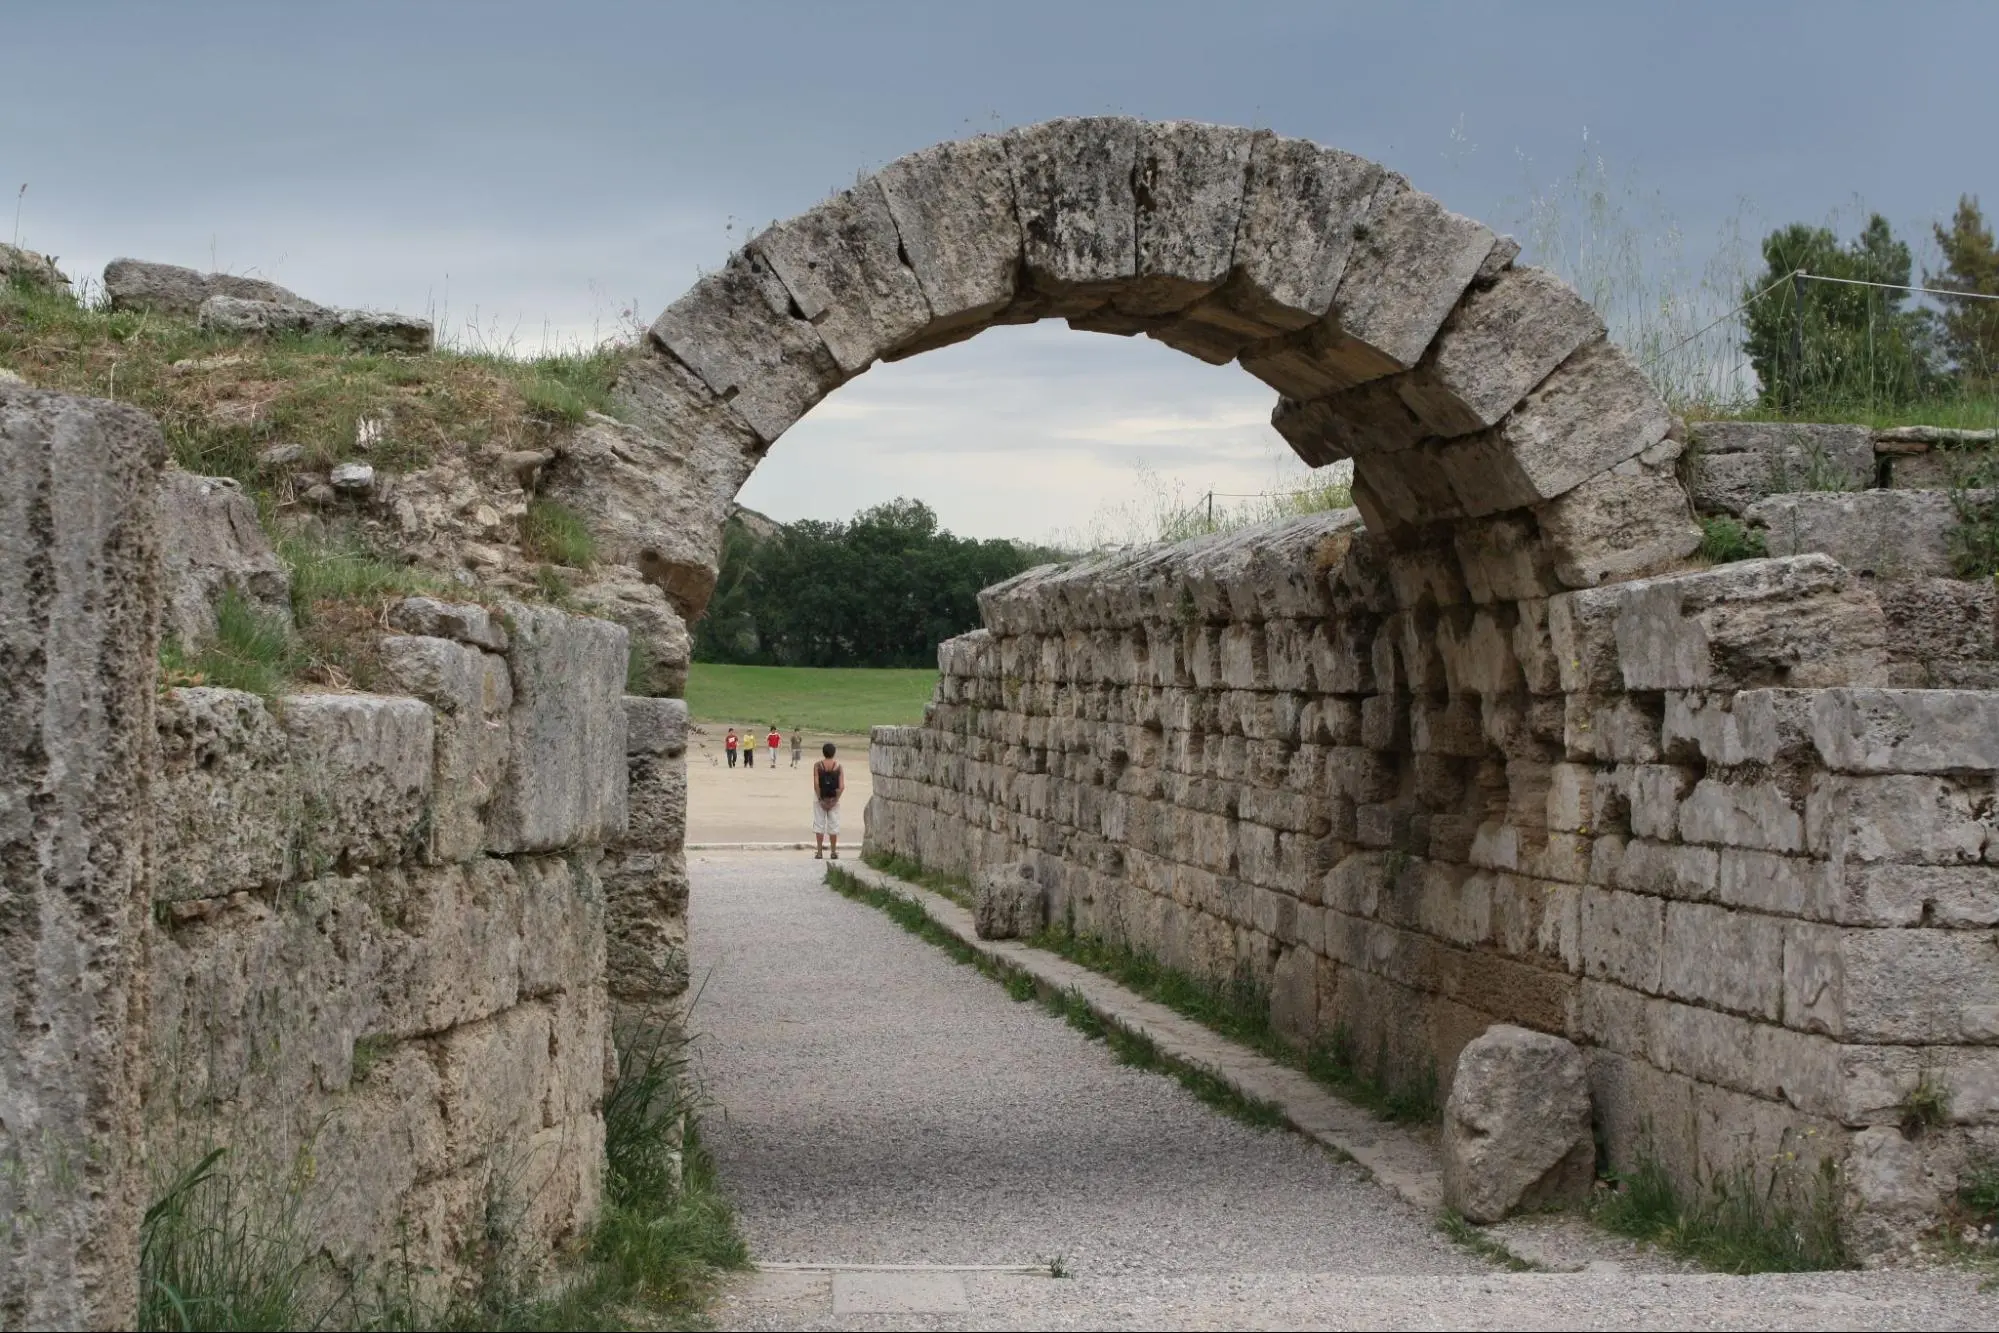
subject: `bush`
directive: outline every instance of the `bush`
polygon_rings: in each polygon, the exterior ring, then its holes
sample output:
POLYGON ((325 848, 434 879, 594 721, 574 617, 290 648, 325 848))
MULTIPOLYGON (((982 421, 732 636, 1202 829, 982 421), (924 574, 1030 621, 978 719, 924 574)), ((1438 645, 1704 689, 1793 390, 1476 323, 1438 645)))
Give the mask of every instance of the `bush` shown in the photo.
POLYGON ((1767 548, 1763 535, 1730 516, 1718 515, 1701 517, 1702 536, 1697 555, 1713 564, 1726 563, 1767 556, 1767 548))

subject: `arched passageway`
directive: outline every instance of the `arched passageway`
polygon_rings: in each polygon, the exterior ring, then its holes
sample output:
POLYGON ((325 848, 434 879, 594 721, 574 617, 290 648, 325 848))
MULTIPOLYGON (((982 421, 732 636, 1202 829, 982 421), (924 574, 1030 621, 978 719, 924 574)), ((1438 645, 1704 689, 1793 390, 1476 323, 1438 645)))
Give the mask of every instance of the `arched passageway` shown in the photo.
POLYGON ((658 455, 626 462, 644 545, 626 554, 693 615, 707 600, 726 504, 773 443, 829 391, 873 365, 971 337, 990 325, 1060 318, 1085 331, 1148 336, 1214 364, 1233 361, 1278 391, 1272 423, 1309 464, 1353 459, 1359 512, 1024 575, 981 596, 985 628, 944 645, 942 684, 922 727, 876 729, 869 842, 950 870, 1028 859, 1055 913, 1197 973, 1250 975, 1269 995, 1273 1022, 1303 1041, 1341 1034, 1385 1080, 1450 1082, 1459 1050, 1494 1021, 1565 1034, 1584 1046, 1600 1141, 1620 1167, 1649 1154, 1683 1189, 1776 1162, 1868 1154, 1951 1179, 1962 1136, 1899 1148, 1893 1108, 1937 1058, 1975 1060, 1990 1041, 1948 999, 1991 970, 1975 941, 1866 897, 1934 893, 1932 866, 1983 855, 1993 764, 1956 717, 1990 715, 1990 697, 1892 689, 1887 623, 1876 594, 1824 555, 1688 568, 1699 537, 1680 476, 1683 432, 1586 304, 1547 273, 1515 266, 1513 244, 1351 154, 1260 131, 1104 118, 1063 120, 922 150, 756 238, 661 315, 623 388, 658 455))
POLYGON ((725 505, 772 444, 827 394, 871 366, 970 338, 990 326, 1059 318, 1086 332, 1149 336, 1212 364, 1235 362, 1280 393, 1272 423, 1311 466, 1354 459, 1356 499, 1371 531, 1404 545, 1444 539, 1471 520, 1514 515, 1503 541, 1537 543, 1559 586, 1584 586, 1665 563, 1691 552, 1696 534, 1669 462, 1669 414, 1587 304, 1546 272, 1514 266, 1515 244, 1414 189, 1402 176, 1338 149, 1248 129, 1112 117, 1061 120, 923 149, 753 239, 660 316, 625 387, 635 411, 678 456, 633 465, 632 489, 654 494, 651 543, 633 555, 690 615, 706 603, 725 505))

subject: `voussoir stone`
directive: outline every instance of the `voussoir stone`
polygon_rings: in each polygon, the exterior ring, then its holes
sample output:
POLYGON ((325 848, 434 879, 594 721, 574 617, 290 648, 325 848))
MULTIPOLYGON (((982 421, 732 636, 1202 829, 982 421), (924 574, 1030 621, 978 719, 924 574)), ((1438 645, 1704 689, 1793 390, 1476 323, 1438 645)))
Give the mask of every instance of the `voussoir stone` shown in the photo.
POLYGON ((897 354, 931 348, 975 334, 1014 299, 1023 250, 1005 146, 997 136, 982 136, 936 145, 892 162, 876 176, 911 268, 931 308, 932 321, 908 349, 898 349, 897 354))
POLYGON ((1032 865, 1025 862, 1009 862, 980 870, 973 878, 974 928, 979 937, 985 939, 1008 939, 1031 937, 1047 925, 1047 895, 1037 879, 1032 865))
POLYGON ((874 180, 867 180, 800 215, 760 233, 750 244, 783 282, 797 308, 815 327, 845 375, 863 372, 885 352, 926 329, 932 312, 914 272, 898 258, 899 237, 885 197, 874 180))
POLYGON ((1121 313, 1152 317, 1177 311, 1219 286, 1230 275, 1254 133, 1250 130, 1191 122, 1147 123, 1140 126, 1134 181, 1136 217, 1136 281, 1118 293, 1113 303, 1121 313))
POLYGON ((1136 213, 1133 179, 1140 125, 1130 117, 1080 117, 1053 120, 1007 132, 1003 140, 1013 178, 1027 273, 1037 292, 1052 300, 1042 314, 1068 315, 1086 313, 1134 277, 1136 261, 1136 213))
POLYGON ((790 292, 762 258, 749 251, 739 251, 717 272, 706 275, 652 324, 650 337, 691 370, 747 423, 766 446, 776 439, 846 377, 814 325, 793 310, 790 292))
POLYGON ((1490 1224, 1523 1209, 1579 1202, 1586 1198, 1594 1177, 1595 1156, 1587 1075, 1580 1050, 1563 1038, 1507 1024, 1495 1024, 1461 1052, 1444 1116, 1443 1181, 1446 1204, 1472 1223, 1490 1224))
POLYGON ((1553 274, 1534 268, 1513 268, 1501 274, 1487 288, 1471 290, 1440 335, 1429 357, 1414 371, 1396 381, 1397 391, 1432 435, 1464 435, 1496 424, 1554 369, 1587 342, 1605 334, 1603 322, 1590 305, 1553 274))

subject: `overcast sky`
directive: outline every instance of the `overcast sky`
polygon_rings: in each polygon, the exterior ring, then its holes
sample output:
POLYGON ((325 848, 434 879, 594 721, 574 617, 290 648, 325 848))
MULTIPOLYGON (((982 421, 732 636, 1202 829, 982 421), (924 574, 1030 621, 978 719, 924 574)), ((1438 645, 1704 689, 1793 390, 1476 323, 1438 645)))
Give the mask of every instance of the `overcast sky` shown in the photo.
MULTIPOLYGON (((20 208, 17 236, 85 277, 118 254, 268 276, 322 302, 435 312, 456 338, 524 349, 594 340, 651 318, 754 228, 804 209, 860 172, 938 140, 1062 115, 1114 112, 1264 126, 1374 156, 1465 213, 1520 232, 1530 203, 1600 152, 1627 230, 1680 233, 1692 272, 1708 260, 1726 226, 1852 214, 1859 199, 1913 234, 1971 192, 1999 204, 1989 57, 1999 46, 1999 4, 1536 4, 976 3, 848 4, 480 3, 91 3, 86 0, 0 0, 0 185, 20 208)), ((741 498, 779 518, 834 517, 903 493, 926 499, 961 533, 1033 537, 1100 526, 1156 489, 1256 491, 1288 475, 1267 417, 1273 393, 1238 370, 1207 367, 1149 341, 1078 334, 1056 324, 1007 330, 871 373, 838 391, 779 443, 741 498)))

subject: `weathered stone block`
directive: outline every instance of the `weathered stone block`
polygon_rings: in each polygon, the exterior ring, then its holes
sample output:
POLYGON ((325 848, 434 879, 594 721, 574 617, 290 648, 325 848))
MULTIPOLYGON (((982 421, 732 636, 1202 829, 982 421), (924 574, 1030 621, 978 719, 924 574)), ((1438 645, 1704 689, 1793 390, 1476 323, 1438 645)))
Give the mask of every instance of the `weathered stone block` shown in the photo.
POLYGON ((1807 845, 1813 855, 1836 861, 1941 864, 1976 862, 1980 857, 1987 833, 1978 816, 1981 799, 1945 777, 1911 775, 1849 776, 1820 774, 1813 779, 1805 805, 1807 845))
MULTIPOLYGON (((1953 496, 1943 491, 1874 490, 1846 493, 1830 492, 1772 495, 1748 507, 1745 520, 1762 528, 1767 548, 1772 557, 1822 552, 1856 573, 1895 579, 1917 576, 1943 577, 1954 573, 1950 538, 1959 521, 1953 496)), ((1988 493, 1970 492, 1971 497, 1981 499, 1988 493)))
MULTIPOLYGON (((623 700, 627 726, 627 756, 657 756, 678 757, 684 754, 688 723, 686 702, 681 699, 627 696, 623 700)), ((892 742, 874 738, 870 744, 885 746, 892 742)))
POLYGON ((1654 994, 1661 988, 1664 903, 1661 899, 1586 886, 1580 899, 1579 952, 1585 976, 1606 979, 1654 994))
POLYGON ((1499 275, 1490 286, 1469 291, 1439 336, 1429 356, 1416 370, 1396 381, 1396 390, 1432 436, 1453 436, 1471 433, 1496 424, 1543 379, 1585 343, 1604 334, 1603 323, 1592 308, 1556 276, 1536 268, 1513 268, 1499 275))
POLYGON ((1860 1042, 1950 1043, 1991 1040, 1989 1017, 1999 998, 1999 967, 1994 966, 1994 942, 1987 933, 1924 929, 1858 929, 1790 923, 1786 935, 1784 1021, 1787 1026, 1860 1042))
POLYGON ((115 310, 136 310, 192 318, 210 296, 222 295, 262 302, 308 304, 293 291, 264 280, 219 273, 204 274, 178 266, 122 258, 111 261, 103 272, 103 287, 110 307, 115 310))
POLYGON ((867 180, 806 212, 758 234, 749 245, 782 281, 798 311, 814 326, 845 376, 860 374, 886 351, 922 333, 932 323, 932 311, 914 272, 898 256, 900 238, 886 198, 874 180, 867 180))
POLYGON ((622 833, 626 824, 626 732, 623 702, 627 660, 627 632, 611 623, 540 607, 507 604, 511 643, 507 657, 514 692, 507 780, 492 805, 488 823, 488 850, 498 852, 554 850, 581 843, 602 845, 622 833))
POLYGON ((1133 188, 1136 213, 1136 281, 1117 295, 1113 304, 1122 314, 1152 316, 1177 312, 1222 284, 1231 270, 1254 134, 1249 130, 1190 122, 1144 123, 1139 128, 1133 188))
POLYGON ((154 698, 158 682, 158 484, 166 449, 156 424, 130 407, 0 384, 0 873, 8 904, 0 919, 0 1144, 0 1213, 14 1220, 0 1236, 0 1320, 22 1327, 130 1327, 135 1319, 139 1221, 146 1187, 139 1153, 139 981, 147 910, 149 789, 155 758, 154 698))
POLYGON ((1020 227, 1005 147, 997 136, 979 136, 928 148, 890 163, 875 178, 893 218, 900 243, 932 312, 931 324, 901 352, 908 354, 973 335, 1013 300, 1022 253, 1020 227))
POLYGON ((215 638, 217 609, 227 595, 235 594, 251 612, 288 626, 291 617, 289 572, 264 534, 254 505, 233 479, 201 477, 170 468, 161 478, 162 560, 165 589, 163 634, 191 653, 215 638))
POLYGON ((436 861, 457 861, 476 855, 486 843, 485 814, 505 779, 510 747, 509 717, 514 696, 505 662, 495 655, 444 638, 393 635, 382 638, 379 649, 385 686, 408 692, 433 707, 435 747, 429 850, 436 861))
POLYGON ((1928 774, 1964 770, 1999 772, 1999 693, 1982 691, 1831 689, 1816 692, 1811 701, 1811 737, 1826 766, 1836 771, 1866 774, 1928 774))
POLYGON ((310 694, 289 696, 280 705, 281 723, 291 739, 292 760, 300 772, 306 813, 300 839, 303 854, 314 863, 353 866, 391 865, 422 854, 430 822, 434 764, 434 716, 431 707, 415 699, 361 695, 310 694))
POLYGON ((762 259, 748 250, 733 254, 723 269, 701 278, 689 292, 673 304, 652 324, 651 337, 703 380, 709 390, 731 408, 767 446, 846 377, 811 322, 792 313, 790 293, 762 259))
POLYGON ((447 639, 495 652, 504 652, 508 645, 505 628, 484 607, 474 604, 448 603, 426 597, 405 598, 390 608, 388 618, 390 625, 410 635, 447 639))
POLYGON ((1691 493, 1697 510, 1741 515, 1766 495, 1803 491, 1850 490, 1873 485, 1876 455, 1870 433, 1864 426, 1714 421, 1701 423, 1694 433, 1694 452, 1689 464, 1691 493))
MULTIPOLYGON (((1647 462, 1656 448, 1589 478, 1536 511, 1557 579, 1566 587, 1592 587, 1602 582, 1631 577, 1674 566, 1695 552, 1701 536, 1669 457, 1647 462)), ((1667 453, 1678 449, 1667 442, 1667 453)))
POLYGON ((1079 314, 1093 308, 1135 275, 1137 211, 1132 187, 1140 124, 1129 117, 1062 118, 1007 132, 1003 141, 1014 183, 1016 208, 1021 221, 1025 269, 1037 292, 1055 300, 1045 314, 1079 314))
POLYGON ((1011 862, 982 869, 974 876, 973 885, 975 931, 982 939, 1009 939, 1033 936, 1046 926, 1048 911, 1046 894, 1030 862, 1011 862))
POLYGON ((1693 902, 1673 902, 1666 905, 1662 952, 1662 988, 1665 995, 1731 1010, 1775 1022, 1782 1016, 1784 923, 1776 918, 1693 902))
POLYGON ((152 823, 157 870, 151 894, 156 902, 221 897, 240 891, 277 886, 292 876, 304 806, 300 775, 291 763, 291 747, 285 731, 257 696, 239 691, 200 687, 162 691, 158 702, 159 772, 153 785, 152 823))
POLYGON ((1687 841, 1792 853, 1804 851, 1806 839, 1805 818, 1775 782, 1702 778, 1680 807, 1679 832, 1687 841))
POLYGON ((1587 1076, 1581 1052, 1560 1037, 1500 1023, 1464 1047, 1459 1055, 1444 1118, 1443 1181, 1446 1204, 1472 1223, 1493 1223, 1523 1208, 1557 1206, 1586 1198, 1594 1176, 1595 1152, 1587 1076))

